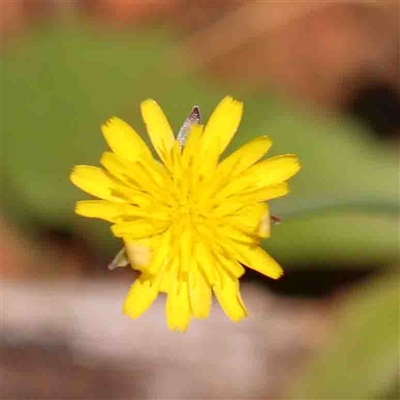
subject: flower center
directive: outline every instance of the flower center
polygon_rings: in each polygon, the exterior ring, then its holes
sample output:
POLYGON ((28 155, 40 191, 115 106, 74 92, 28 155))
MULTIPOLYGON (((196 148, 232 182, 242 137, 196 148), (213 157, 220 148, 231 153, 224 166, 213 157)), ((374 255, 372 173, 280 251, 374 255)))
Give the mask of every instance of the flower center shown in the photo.
POLYGON ((202 213, 202 209, 200 205, 189 195, 188 195, 181 198, 176 206, 176 220, 188 222, 193 224, 197 224, 201 222, 204 218, 201 217, 202 213))

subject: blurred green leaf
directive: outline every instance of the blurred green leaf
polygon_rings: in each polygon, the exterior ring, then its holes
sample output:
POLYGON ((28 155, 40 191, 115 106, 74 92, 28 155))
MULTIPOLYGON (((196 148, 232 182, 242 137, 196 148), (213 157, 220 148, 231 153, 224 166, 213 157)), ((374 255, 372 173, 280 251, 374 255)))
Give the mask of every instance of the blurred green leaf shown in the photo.
POLYGON ((264 243, 276 258, 289 262, 300 260, 327 262, 336 259, 363 260, 373 256, 376 263, 395 261, 399 244, 395 243, 399 214, 398 158, 394 151, 369 139, 365 132, 351 124, 315 117, 293 105, 281 102, 278 98, 250 92, 244 88, 220 88, 185 72, 185 57, 165 32, 112 31, 86 24, 71 23, 63 26, 41 28, 7 49, 3 54, 1 82, 2 86, 2 196, 6 211, 22 224, 32 221, 68 227, 90 238, 102 249, 119 248, 119 244, 111 237, 107 223, 80 218, 73 214, 74 203, 85 196, 70 184, 68 176, 73 164, 98 164, 99 157, 106 147, 99 130, 101 123, 110 116, 117 115, 127 120, 140 132, 145 132, 139 113, 139 101, 149 97, 156 99, 166 112, 176 130, 187 116, 193 104, 200 104, 205 119, 219 100, 228 93, 245 100, 244 120, 230 150, 255 136, 267 133, 274 141, 273 154, 292 152, 298 154, 304 167, 293 181, 291 195, 272 203, 272 212, 285 217, 284 225, 274 230, 273 239, 264 243))
POLYGON ((297 264, 306 267, 315 263, 319 265, 328 263, 330 267, 341 266, 377 266, 391 263, 399 259, 399 218, 389 215, 374 213, 362 213, 355 210, 351 212, 334 212, 319 214, 313 214, 301 217, 284 220, 281 225, 273 229, 273 236, 265 242, 265 246, 271 253, 284 266, 286 262, 290 264, 295 260, 297 264))
POLYGON ((400 344, 399 303, 400 286, 398 274, 391 274, 362 285, 353 292, 344 308, 342 318, 336 330, 332 332, 331 339, 324 348, 298 377, 295 384, 290 388, 290 399, 387 399, 386 394, 391 393, 398 384, 400 344))

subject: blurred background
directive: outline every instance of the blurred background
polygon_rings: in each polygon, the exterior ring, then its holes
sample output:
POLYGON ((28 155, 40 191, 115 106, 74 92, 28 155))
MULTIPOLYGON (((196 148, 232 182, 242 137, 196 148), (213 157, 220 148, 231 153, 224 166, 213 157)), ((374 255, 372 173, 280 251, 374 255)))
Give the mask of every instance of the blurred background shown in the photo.
POLYGON ((400 9, 398 1, 317 1, 197 0, 4 0, 1 4, 1 347, 1 399, 194 399, 198 398, 319 399, 399 399, 400 317, 399 259, 400 9), (162 106, 177 131, 194 104, 199 104, 205 118, 226 93, 245 101, 244 119, 230 151, 257 135, 268 134, 274 141, 272 154, 297 153, 304 168, 292 182, 290 196, 271 203, 272 212, 283 220, 263 246, 284 266, 285 276, 276 282, 247 271, 241 286, 250 317, 239 324, 230 323, 215 303, 210 320, 193 322, 185 335, 167 331, 161 296, 142 318, 134 322, 121 315, 122 302, 135 276, 130 268, 109 272, 106 267, 122 244, 110 235, 108 223, 74 216, 74 203, 85 196, 67 180, 73 164, 97 164, 105 145, 98 127, 113 114, 127 120, 141 132, 145 130, 139 114, 139 101, 152 97, 162 106))

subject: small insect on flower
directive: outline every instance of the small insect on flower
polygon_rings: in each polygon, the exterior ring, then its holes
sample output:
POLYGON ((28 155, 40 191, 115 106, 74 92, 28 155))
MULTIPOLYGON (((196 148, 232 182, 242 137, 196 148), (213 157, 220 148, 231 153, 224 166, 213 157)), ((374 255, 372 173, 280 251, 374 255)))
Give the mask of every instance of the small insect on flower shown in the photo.
POLYGON ((252 140, 225 158, 220 157, 235 134, 242 118, 243 104, 228 96, 217 105, 206 125, 202 125, 199 109, 196 105, 175 138, 169 122, 157 103, 150 99, 141 102, 141 112, 151 142, 157 155, 156 159, 138 133, 125 122, 115 117, 107 121, 102 127, 103 134, 111 150, 104 153, 100 161, 102 167, 79 165, 74 168, 70 177, 74 184, 100 200, 85 200, 77 202, 76 213, 82 216, 110 221, 113 234, 124 241, 124 247, 111 264, 110 269, 129 264, 140 273, 128 293, 123 309, 124 313, 135 319, 149 308, 160 292, 167 293, 166 308, 167 323, 170 329, 185 331, 192 318, 207 318, 210 313, 213 293, 230 320, 238 321, 248 315, 239 292, 239 278, 244 274, 246 266, 274 279, 282 276, 282 268, 260 246, 261 240, 269 237, 271 222, 279 222, 278 218, 270 216, 267 201, 286 195, 288 191, 287 181, 300 170, 298 158, 290 154, 263 159, 273 143, 265 135, 252 140))

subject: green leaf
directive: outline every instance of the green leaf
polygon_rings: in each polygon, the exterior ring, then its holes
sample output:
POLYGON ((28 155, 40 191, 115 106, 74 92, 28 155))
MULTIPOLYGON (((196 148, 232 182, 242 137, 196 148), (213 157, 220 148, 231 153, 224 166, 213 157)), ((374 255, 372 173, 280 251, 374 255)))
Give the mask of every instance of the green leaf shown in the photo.
POLYGON ((399 359, 400 350, 399 299, 400 288, 398 274, 390 274, 362 285, 349 296, 347 303, 342 311, 341 318, 332 329, 331 339, 300 375, 289 391, 291 399, 378 399, 392 391, 398 383, 399 359))
POLYGON ((295 218, 284 219, 281 225, 274 227, 272 237, 262 244, 284 267, 286 263, 290 265, 295 260, 296 264, 305 268, 324 264, 332 268, 339 266, 358 267, 376 267, 398 262, 400 257, 399 250, 399 230, 400 222, 399 217, 377 213, 345 212, 332 211, 328 213, 316 214, 307 213, 304 217, 300 214, 295 218))

